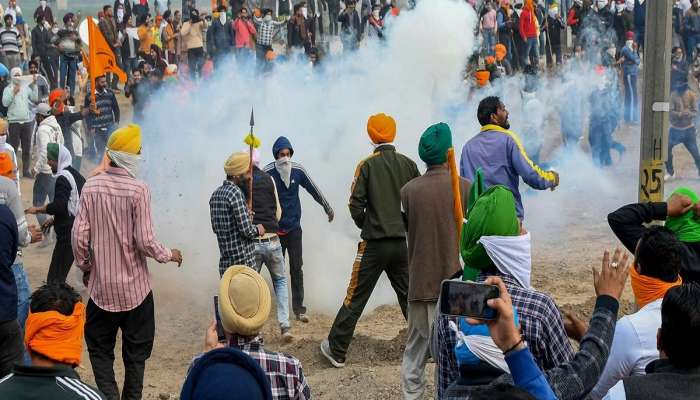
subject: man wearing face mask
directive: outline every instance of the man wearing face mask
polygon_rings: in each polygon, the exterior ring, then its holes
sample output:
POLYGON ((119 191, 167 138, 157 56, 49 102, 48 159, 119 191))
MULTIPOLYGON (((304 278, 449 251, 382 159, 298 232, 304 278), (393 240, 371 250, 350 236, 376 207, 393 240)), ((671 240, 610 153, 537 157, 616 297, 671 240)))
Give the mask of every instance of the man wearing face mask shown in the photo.
POLYGON ((257 32, 254 25, 250 19, 249 10, 245 7, 240 10, 240 11, 237 19, 233 22, 233 28, 235 39, 236 56, 237 56, 239 62, 243 61, 247 61, 252 58, 254 45, 253 36, 257 34, 257 32))
POLYGON ((256 55, 257 65, 260 70, 265 64, 265 56, 267 52, 272 50, 272 43, 273 39, 278 32, 281 26, 284 25, 284 22, 273 20, 271 9, 262 9, 263 19, 253 16, 253 22, 255 23, 258 33, 256 37, 256 55))
POLYGON ((168 249, 155 238, 151 214, 150 190, 146 183, 136 178, 141 160, 141 131, 138 125, 131 124, 114 132, 107 143, 107 159, 109 163, 105 171, 92 177, 86 182, 80 195, 79 211, 73 223, 72 240, 75 263, 84 273, 83 279, 90 288, 90 298, 86 310, 85 338, 96 384, 108 399, 119 399, 120 395, 114 373, 114 349, 118 331, 121 330, 123 360, 125 372, 121 399, 141 399, 146 360, 150 357, 155 335, 154 298, 147 263, 147 256, 160 263, 175 262, 179 267, 182 263, 182 253, 176 249, 168 249))
POLYGON ((637 79, 639 72, 640 58, 636 51, 634 43, 634 33, 630 31, 626 35, 626 40, 625 45, 620 52, 621 57, 616 63, 622 64, 623 72, 623 78, 625 90, 625 122, 638 123, 639 115, 638 117, 637 105, 639 100, 637 94, 637 79))
POLYGON ((119 124, 120 118, 120 109, 117 100, 113 91, 108 88, 106 77, 104 75, 96 78, 95 100, 96 104, 92 104, 92 97, 90 93, 87 93, 85 98, 84 107, 90 109, 90 113, 86 119, 87 128, 90 135, 94 137, 95 149, 91 149, 95 154, 95 160, 101 160, 105 151, 105 146, 110 135, 119 124))
POLYGON ((384 39, 384 26, 383 21, 380 17, 380 6, 378 5, 373 6, 372 12, 367 18, 365 23, 367 31, 367 38, 375 38, 384 39))
POLYGON ((617 47, 621 49, 625 44, 628 32, 633 32, 634 28, 634 24, 633 15, 630 11, 626 10, 625 3, 622 1, 618 1, 615 5, 615 13, 613 21, 613 25, 617 39, 617 47))
POLYGON ((247 205, 250 162, 250 155, 246 152, 238 152, 231 155, 224 164, 226 179, 212 194, 209 203, 212 228, 217 238, 220 253, 219 272, 221 277, 231 265, 244 265, 252 268, 256 268, 254 239, 265 234, 265 229, 262 224, 253 225, 253 219, 247 205))
POLYGON ((324 210, 330 223, 334 218, 334 212, 330 205, 305 169, 301 164, 291 161, 294 150, 289 140, 282 136, 274 142, 272 152, 276 161, 264 167, 264 171, 274 178, 282 210, 282 216, 279 222, 279 229, 277 233, 280 239, 283 253, 287 253, 289 259, 292 293, 292 301, 293 311, 298 320, 305 323, 309 321, 304 304, 303 264, 302 249, 301 205, 299 195, 299 190, 302 186, 324 210))
MULTIPOLYGON (((37 128, 35 136, 35 143, 36 161, 32 171, 35 173, 35 178, 33 190, 33 207, 39 207, 43 206, 46 200, 53 201, 54 195, 55 180, 47 160, 47 145, 50 143, 64 144, 64 138, 61 128, 56 119, 51 113, 51 108, 47 103, 42 103, 37 106, 36 118, 37 128)), ((38 212, 36 218, 40 225, 43 225, 47 219, 46 215, 38 212)))
POLYGON ((693 0, 691 4, 691 9, 686 13, 683 24, 687 37, 687 49, 690 56, 695 49, 696 44, 700 43, 700 6, 698 0, 693 0))
POLYGON ((346 3, 346 8, 339 14, 337 21, 341 23, 341 28, 340 35, 343 46, 343 51, 348 52, 358 50, 362 34, 362 26, 360 18, 356 10, 356 4, 355 0, 348 0, 346 3))
POLYGON ((19 149, 21 142, 22 154, 23 176, 28 177, 33 176, 30 170, 31 160, 31 151, 33 119, 32 111, 29 104, 39 102, 36 82, 32 82, 29 86, 23 85, 20 77, 22 73, 20 68, 16 67, 9 71, 13 81, 4 90, 2 96, 2 104, 8 109, 7 116, 9 124, 9 143, 13 146, 15 150, 19 149))
POLYGON ((37 8, 34 13, 34 18, 35 20, 40 17, 44 20, 51 24, 55 23, 51 8, 47 4, 47 0, 40 0, 37 8))
MULTIPOLYGON (((123 10, 123 17, 127 17, 131 15, 132 15, 132 0, 115 0, 114 3, 113 8, 118 11, 117 12, 116 16, 119 17, 119 9, 122 8, 123 10)), ((122 21, 126 22, 126 19, 122 21)))
POLYGON ((689 71, 689 67, 688 63, 685 58, 683 50, 681 47, 676 47, 672 50, 671 77, 671 87, 675 87, 677 82, 683 82, 687 81, 687 76, 689 71))
POLYGON ((559 6, 555 3, 549 6, 547 18, 547 34, 550 44, 551 51, 546 52, 547 62, 548 66, 553 65, 556 59, 556 65, 561 65, 563 61, 562 51, 561 36, 566 27, 559 13, 559 6), (555 60, 551 59, 554 54, 555 60))
POLYGON ((226 10, 227 10, 225 6, 219 6, 216 13, 212 15, 212 21, 211 25, 207 31, 207 44, 209 56, 213 58, 215 67, 218 67, 219 62, 223 61, 226 56, 231 54, 231 50, 234 42, 234 31, 231 21, 227 21, 226 10))

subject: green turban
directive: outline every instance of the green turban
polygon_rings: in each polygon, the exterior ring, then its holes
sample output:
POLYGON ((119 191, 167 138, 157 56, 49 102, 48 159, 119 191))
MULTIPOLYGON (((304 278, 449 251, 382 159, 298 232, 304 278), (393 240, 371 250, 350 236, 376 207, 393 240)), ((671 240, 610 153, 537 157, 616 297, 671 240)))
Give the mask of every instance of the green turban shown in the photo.
POLYGON ((452 146, 452 135, 448 124, 442 123, 435 124, 427 128, 420 138, 418 151, 421 159, 428 165, 437 165, 447 163, 447 152, 452 146))
MULTIPOLYGON (((674 232, 680 241, 685 242, 700 242, 700 222, 696 219, 695 212, 692 208, 684 214, 678 217, 667 217, 665 225, 667 228, 674 232)), ((695 205, 699 200, 698 195, 690 189, 685 187, 680 187, 673 192, 671 196, 676 195, 680 195, 688 197, 695 205)))
POLYGON ((59 153, 59 145, 56 143, 48 143, 47 148, 47 159, 53 161, 58 161, 59 153))
POLYGON ((468 216, 460 242, 460 253, 465 265, 464 280, 474 280, 481 270, 491 269, 494 265, 482 245, 478 243, 482 236, 517 236, 520 232, 520 224, 516 211, 515 200, 512 192, 502 185, 497 185, 490 188, 478 198, 468 216))

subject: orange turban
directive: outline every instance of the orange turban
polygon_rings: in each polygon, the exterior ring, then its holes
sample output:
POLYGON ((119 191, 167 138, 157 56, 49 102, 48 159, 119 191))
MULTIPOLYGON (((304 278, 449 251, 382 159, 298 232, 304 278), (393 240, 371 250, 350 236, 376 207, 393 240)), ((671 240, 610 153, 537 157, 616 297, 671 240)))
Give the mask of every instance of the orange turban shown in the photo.
POLYGON ((490 72, 486 70, 479 70, 474 73, 474 74, 478 87, 482 87, 486 86, 489 81, 490 77, 490 72))
POLYGON ((485 59, 486 66, 494 63, 495 62, 495 58, 492 56, 487 56, 485 59))
POLYGON ((81 302, 77 302, 74 307, 73 314, 69 316, 64 315, 57 311, 50 311, 34 313, 30 312, 26 320, 24 341, 27 348, 32 351, 59 363, 74 365, 78 365, 81 359, 83 334, 85 322, 85 305, 81 302))
POLYGON ((62 89, 55 89, 50 92, 49 97, 49 105, 52 106, 56 100, 61 99, 65 95, 65 91, 62 89))
POLYGON ((507 54, 507 50, 505 46, 504 45, 499 43, 495 47, 495 54, 496 60, 500 62, 501 61, 505 58, 507 54))
POLYGON ((15 179, 14 172, 15 167, 11 156, 9 152, 3 151, 0 154, 0 176, 3 176, 13 180, 15 179))
POLYGON ((367 131, 369 136, 373 143, 378 144, 393 142, 396 135, 396 124, 394 119, 390 116, 381 113, 369 117, 367 124, 367 131))

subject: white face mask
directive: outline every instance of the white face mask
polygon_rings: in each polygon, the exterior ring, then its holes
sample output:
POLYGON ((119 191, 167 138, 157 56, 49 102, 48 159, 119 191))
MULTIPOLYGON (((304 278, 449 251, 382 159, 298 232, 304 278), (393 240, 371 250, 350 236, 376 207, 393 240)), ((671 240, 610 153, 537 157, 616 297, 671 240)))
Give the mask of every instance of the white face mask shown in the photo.
POLYGON ((552 18, 556 18, 559 13, 559 12, 558 8, 550 8, 549 11, 549 16, 552 18))
POLYGON ((607 5, 607 0, 599 0, 598 3, 598 9, 600 10, 604 9, 607 5))
POLYGON ((117 10, 117 18, 119 22, 123 21, 124 13, 124 9, 120 8, 118 9, 117 10))
POLYGON ((227 17, 225 13, 221 12, 219 16, 219 21, 220 19, 221 24, 225 24, 226 20, 227 17))
POLYGON ((308 18, 308 9, 306 7, 302 7, 301 9, 303 17, 306 18, 308 18))
POLYGON ((373 13, 372 14, 375 19, 379 19, 380 15, 379 11, 373 11, 373 13))
POLYGON ((271 22, 272 20, 272 16, 268 15, 267 14, 264 18, 264 21, 267 22, 271 22))
POLYGON ((7 135, 6 134, 4 135, 0 135, 0 145, 4 145, 6 143, 7 139, 7 135))
POLYGON ((625 5, 627 10, 629 11, 633 11, 634 9, 634 0, 627 0, 625 5))
POLYGON ((42 0, 39 2, 41 7, 44 8, 45 8, 47 4, 46 0, 42 0))
POLYGON ((291 169, 292 165, 290 157, 279 157, 275 162, 275 169, 279 172, 281 179, 288 189, 290 185, 291 169))
POLYGON ((625 4, 619 3, 617 4, 616 5, 616 9, 617 13, 619 13, 623 12, 625 8, 625 4))
POLYGON ((46 29, 50 29, 51 27, 50 23, 47 21, 43 21, 42 26, 46 29))
POLYGON ((60 28, 55 27, 53 29, 52 27, 52 31, 54 34, 58 33, 59 29, 60 28))
POLYGON ((633 42, 634 44, 633 40, 628 40, 625 42, 625 46, 631 49, 633 48, 633 42))

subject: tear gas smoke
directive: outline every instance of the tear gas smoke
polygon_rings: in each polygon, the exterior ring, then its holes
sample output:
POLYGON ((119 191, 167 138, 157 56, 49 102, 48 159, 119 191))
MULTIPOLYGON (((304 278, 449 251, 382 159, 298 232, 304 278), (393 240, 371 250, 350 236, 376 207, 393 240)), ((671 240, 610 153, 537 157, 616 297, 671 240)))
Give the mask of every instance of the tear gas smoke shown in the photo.
MULTIPOLYGON (((335 210, 336 220, 329 225, 320 207, 301 189, 303 211, 305 292, 310 311, 335 314, 345 295, 360 233, 350 219, 347 204, 355 166, 373 151, 365 130, 368 116, 380 112, 392 115, 397 121, 397 149, 422 164, 417 156, 418 139, 426 127, 440 121, 448 121, 453 129, 455 147, 459 151, 467 139, 477 133, 476 106, 484 93, 466 101, 468 90, 461 78, 474 44, 473 29, 478 18, 466 2, 454 0, 420 1, 414 11, 402 11, 401 17, 394 20, 385 43, 368 43, 357 52, 346 56, 324 60, 323 72, 313 71, 303 62, 278 63, 271 74, 259 79, 232 60, 194 90, 165 89, 152 98, 144 114, 144 165, 142 177, 151 185, 154 219, 159 237, 166 245, 183 249, 185 263, 181 270, 151 265, 155 282, 166 281, 170 289, 200 305, 208 306, 218 280, 218 251, 216 239, 211 229, 208 205, 209 196, 224 178, 223 163, 230 153, 244 149, 243 138, 247 132, 251 106, 255 107, 255 132, 261 139, 262 167, 273 160, 271 148, 276 137, 283 135, 290 139, 295 151, 293 160, 302 163, 335 210)), ((599 190, 614 191, 618 188, 604 179, 589 180, 597 171, 580 155, 572 167, 562 170, 562 189, 554 193, 544 192, 526 198, 526 224, 536 225, 555 216, 559 201, 570 201, 569 190, 582 182, 591 183, 588 200, 606 197, 599 190)), ((547 111, 553 111, 563 84, 553 80, 543 84, 539 96, 547 111)), ((382 277, 366 310, 379 304, 395 302, 395 296, 387 280, 382 277)), ((504 89, 503 101, 508 105, 514 122, 526 117, 518 114, 519 90, 504 89)), ((585 76, 575 76, 574 81, 584 88, 592 84, 585 76)), ((518 86, 517 78, 503 80, 504 88, 518 86)), ((513 130, 519 132, 519 125, 513 122, 513 130)))

